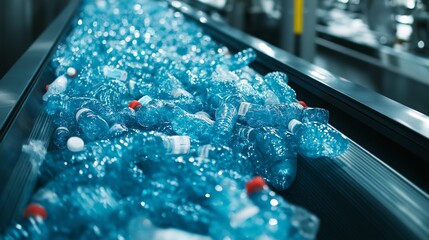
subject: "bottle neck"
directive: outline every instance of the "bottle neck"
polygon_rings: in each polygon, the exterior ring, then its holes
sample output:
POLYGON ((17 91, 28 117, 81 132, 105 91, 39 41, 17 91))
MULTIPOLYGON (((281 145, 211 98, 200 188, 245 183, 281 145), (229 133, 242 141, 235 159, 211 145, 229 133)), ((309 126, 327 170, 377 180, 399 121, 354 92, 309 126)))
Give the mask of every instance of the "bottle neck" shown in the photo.
POLYGON ((251 133, 253 133, 255 129, 250 127, 243 127, 239 130, 238 134, 239 136, 252 142, 253 138, 253 134, 251 133))
POLYGON ((245 116, 252 105, 253 104, 251 104, 247 102, 241 102, 238 110, 238 115, 239 117, 243 117, 245 116))
POLYGON ((75 117, 76 121, 78 121, 80 117, 83 113, 90 112, 91 112, 91 110, 87 108, 83 108, 77 111, 75 117))
POLYGON ((153 100, 150 96, 146 95, 144 96, 137 101, 143 106, 147 105, 153 100))
POLYGON ((293 134, 295 134, 302 124, 301 122, 295 119, 292 119, 288 124, 288 130, 293 134))

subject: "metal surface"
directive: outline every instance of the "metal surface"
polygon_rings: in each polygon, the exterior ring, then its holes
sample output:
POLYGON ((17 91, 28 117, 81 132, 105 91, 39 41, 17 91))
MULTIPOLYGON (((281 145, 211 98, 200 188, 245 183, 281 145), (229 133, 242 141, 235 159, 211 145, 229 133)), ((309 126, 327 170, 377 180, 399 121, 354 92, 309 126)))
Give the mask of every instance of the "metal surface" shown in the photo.
POLYGON ((177 1, 173 1, 172 6, 199 22, 207 31, 212 31, 213 38, 223 36, 222 41, 226 44, 238 49, 246 47, 251 47, 260 53, 258 63, 272 69, 277 67, 289 73, 292 84, 306 87, 311 86, 318 89, 314 94, 323 96, 332 99, 338 107, 342 107, 344 112, 355 115, 370 124, 374 121, 381 125, 383 125, 390 131, 382 133, 397 137, 394 138, 402 143, 409 141, 409 147, 414 149, 414 152, 429 162, 429 117, 383 96, 377 93, 363 88, 344 79, 338 77, 325 70, 287 53, 272 45, 237 30, 226 25, 218 25, 211 21, 207 15, 177 1))
MULTIPOLYGON (((403 177, 372 154, 352 142, 349 151, 336 159, 308 159, 300 157, 298 175, 295 183, 290 190, 280 193, 290 201, 306 207, 321 218, 321 231, 319 235, 320 239, 381 238, 425 239, 429 238, 429 216, 425 209, 429 209, 429 197, 412 183, 403 177)), ((341 120, 348 119, 343 125, 355 128, 365 126, 374 132, 357 131, 366 133, 366 140, 372 144, 379 144, 369 141, 377 131, 388 140, 384 148, 397 148, 392 138, 407 146, 413 142, 412 152, 421 159, 427 160, 429 132, 429 118, 415 111, 335 76, 264 42, 226 26, 220 26, 211 21, 208 16, 174 0, 171 6, 196 21, 214 38, 231 49, 237 50, 246 47, 253 47, 258 53, 258 62, 253 66, 261 72, 278 70, 287 72, 293 85, 302 98, 307 98, 306 93, 321 102, 325 100, 333 116, 333 125, 337 128, 342 127, 341 120)), ((67 31, 68 21, 77 7, 78 1, 74 1, 56 21, 64 21, 60 24, 54 23, 45 35, 52 37, 42 56, 38 55, 36 63, 30 66, 19 64, 14 67, 12 76, 20 78, 29 75, 27 84, 21 85, 23 89, 9 89, 14 106, 10 106, 5 123, 1 126, 2 138, 0 145, 1 163, 0 189, 1 225, 11 221, 7 217, 20 210, 23 203, 27 201, 34 183, 35 166, 29 163, 27 154, 21 154, 21 146, 32 139, 40 140, 46 144, 52 130, 48 118, 43 114, 41 98, 46 81, 54 76, 46 68, 49 55, 62 35, 67 31), (64 19, 66 12, 69 17, 64 19)), ((24 56, 35 57, 30 52, 24 56)), ((42 42, 47 40, 41 37, 42 42)))
POLYGON ((62 33, 65 26, 69 21, 77 7, 79 0, 73 0, 67 7, 49 26, 14 65, 14 67, 7 72, 0 82, 0 141, 1 141, 10 121, 16 113, 22 103, 21 101, 24 99, 26 94, 33 83, 34 78, 38 75, 38 73, 56 42, 62 33))
POLYGON ((283 49, 299 57, 311 62, 315 55, 315 37, 316 33, 315 29, 316 21, 316 15, 317 1, 303 1, 303 6, 301 19, 297 19, 296 6, 294 5, 301 1, 281 1, 281 14, 280 23, 279 46, 283 49), (302 21, 303 25, 302 30, 297 33, 296 28, 296 22, 302 21))
POLYGON ((59 39, 66 33, 69 21, 77 9, 80 1, 73 0, 62 12, 9 71, 0 82, 0 206, 0 230, 4 230, 5 225, 10 224, 13 217, 22 212, 22 208, 32 192, 37 174, 37 164, 32 163, 30 156, 22 151, 22 146, 32 140, 40 140, 45 146, 48 144, 52 129, 48 117, 44 114, 42 98, 45 84, 55 76, 47 70, 48 58, 54 49, 59 39))
POLYGON ((429 74, 429 58, 417 55, 401 50, 397 50, 391 47, 381 45, 376 41, 369 42, 367 36, 365 42, 362 41, 362 34, 350 34, 350 36, 344 36, 337 31, 333 31, 333 28, 329 28, 324 26, 317 26, 317 30, 320 36, 315 40, 317 44, 344 54, 371 64, 385 68, 389 70, 408 77, 423 83, 429 85, 429 78, 427 77, 429 74), (363 52, 362 49, 366 49, 363 52))

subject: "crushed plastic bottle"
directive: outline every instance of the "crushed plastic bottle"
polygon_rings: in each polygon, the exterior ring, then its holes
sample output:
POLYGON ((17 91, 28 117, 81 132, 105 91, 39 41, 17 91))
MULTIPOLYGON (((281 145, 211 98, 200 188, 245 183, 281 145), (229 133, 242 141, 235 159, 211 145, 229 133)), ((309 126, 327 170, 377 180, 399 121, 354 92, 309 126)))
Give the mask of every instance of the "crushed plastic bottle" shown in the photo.
POLYGON ((322 157, 336 157, 342 154, 347 150, 348 146, 348 141, 344 135, 339 132, 328 125, 322 123, 316 122, 305 122, 303 123, 295 119, 290 121, 288 129, 293 135, 293 140, 296 142, 299 153, 305 156, 313 158, 322 157))

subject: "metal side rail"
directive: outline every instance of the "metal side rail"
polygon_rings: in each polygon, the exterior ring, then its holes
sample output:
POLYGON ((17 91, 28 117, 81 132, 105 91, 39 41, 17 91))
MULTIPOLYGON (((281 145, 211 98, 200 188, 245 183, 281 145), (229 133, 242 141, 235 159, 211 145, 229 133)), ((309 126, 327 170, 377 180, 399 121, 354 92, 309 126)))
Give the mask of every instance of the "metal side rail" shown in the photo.
POLYGON ((368 90, 345 79, 338 77, 323 69, 296 57, 272 45, 226 25, 221 25, 211 19, 206 14, 178 1, 170 1, 171 7, 182 13, 189 18, 199 23, 206 33, 232 50, 236 51, 250 47, 257 51, 257 60, 252 66, 262 74, 272 71, 282 71, 288 74, 290 85, 296 90, 298 97, 313 106, 323 107, 329 110, 331 115, 330 123, 353 140, 415 183, 425 191, 429 193, 429 182, 427 178, 429 171, 429 117, 372 91, 368 90))
POLYGON ((42 97, 44 93, 44 87, 50 80, 54 79, 54 74, 47 69, 49 58, 59 41, 67 32, 71 18, 75 15, 81 0, 72 0, 65 8, 7 73, 0 81, 0 231, 4 230, 6 225, 11 223, 17 213, 22 213, 23 204, 26 204, 33 190, 37 174, 38 166, 33 164, 28 154, 22 151, 23 145, 28 144, 30 140, 39 140, 47 147, 52 131, 48 116, 44 113, 42 97))
POLYGON ((314 159, 299 157, 297 178, 291 188, 281 194, 291 202, 303 206, 316 214, 321 220, 320 232, 317 236, 321 239, 429 239, 429 196, 423 192, 388 166, 352 141, 349 148, 345 154, 333 159, 326 158, 314 159))

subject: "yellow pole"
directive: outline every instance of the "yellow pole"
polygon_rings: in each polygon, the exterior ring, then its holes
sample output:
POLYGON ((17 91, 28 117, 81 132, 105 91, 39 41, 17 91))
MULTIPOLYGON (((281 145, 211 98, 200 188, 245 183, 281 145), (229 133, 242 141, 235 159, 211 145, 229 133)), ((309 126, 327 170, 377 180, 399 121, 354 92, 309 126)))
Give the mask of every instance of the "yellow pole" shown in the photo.
POLYGON ((294 0, 294 34, 299 35, 301 35, 303 31, 304 19, 303 20, 304 14, 304 0, 294 0))

